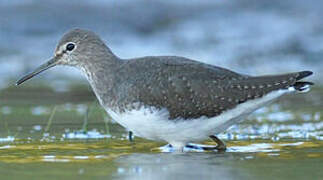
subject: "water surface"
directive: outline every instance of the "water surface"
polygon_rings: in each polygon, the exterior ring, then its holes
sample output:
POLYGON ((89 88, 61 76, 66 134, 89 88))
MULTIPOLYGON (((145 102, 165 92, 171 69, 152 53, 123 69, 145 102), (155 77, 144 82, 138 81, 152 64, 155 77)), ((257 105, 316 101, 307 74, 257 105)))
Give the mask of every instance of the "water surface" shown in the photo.
MULTIPOLYGON (((24 178, 41 179, 55 179, 59 178, 80 179, 171 179, 206 178, 237 179, 285 179, 289 178, 298 179, 303 179, 309 176, 316 178, 322 177, 323 155, 323 144, 322 97, 322 89, 318 87, 313 89, 310 93, 284 97, 279 102, 263 108, 254 113, 245 121, 231 128, 218 136, 227 142, 228 149, 226 153, 214 152, 199 152, 191 150, 186 152, 162 153, 158 147, 164 146, 166 142, 155 142, 135 137, 133 142, 129 142, 127 131, 113 121, 98 104, 90 90, 85 86, 70 87, 66 92, 55 92, 51 87, 31 85, 18 88, 8 88, 3 90, 0 95, 2 101, 0 111, 1 118, 0 135, 0 175, 6 179, 20 179, 24 178), (38 97, 47 97, 34 100, 38 97)), ((200 143, 211 145, 216 145, 210 141, 200 143)))

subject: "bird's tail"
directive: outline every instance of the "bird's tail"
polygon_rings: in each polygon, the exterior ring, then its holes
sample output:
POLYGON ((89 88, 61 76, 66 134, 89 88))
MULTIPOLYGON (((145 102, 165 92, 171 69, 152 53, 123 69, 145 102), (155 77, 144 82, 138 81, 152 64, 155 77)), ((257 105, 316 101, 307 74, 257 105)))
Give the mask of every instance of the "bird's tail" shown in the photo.
POLYGON ((298 72, 298 77, 297 75, 295 83, 290 87, 292 87, 299 92, 308 92, 310 90, 310 86, 315 84, 313 82, 303 81, 298 81, 303 79, 313 74, 313 72, 309 71, 301 71, 303 72, 298 72))
MULTIPOLYGON (((309 71, 303 71, 299 72, 285 74, 277 75, 272 75, 260 76, 252 77, 248 79, 244 82, 240 81, 240 85, 243 84, 248 86, 246 87, 253 87, 254 91, 258 93, 259 94, 266 94, 272 91, 283 89, 288 89, 292 91, 302 92, 306 92, 310 90, 310 86, 315 84, 314 83, 305 81, 300 81, 304 78, 309 76, 313 74, 313 72, 309 71)), ((247 92, 250 93, 250 91, 247 92)))

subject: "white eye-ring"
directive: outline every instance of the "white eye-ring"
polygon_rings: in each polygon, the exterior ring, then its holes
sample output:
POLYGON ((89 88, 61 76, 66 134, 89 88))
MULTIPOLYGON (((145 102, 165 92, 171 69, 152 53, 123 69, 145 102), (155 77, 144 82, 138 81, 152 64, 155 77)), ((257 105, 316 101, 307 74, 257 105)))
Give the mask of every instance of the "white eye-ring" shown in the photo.
POLYGON ((75 49, 76 46, 75 43, 70 42, 66 44, 66 51, 73 51, 71 50, 75 49))

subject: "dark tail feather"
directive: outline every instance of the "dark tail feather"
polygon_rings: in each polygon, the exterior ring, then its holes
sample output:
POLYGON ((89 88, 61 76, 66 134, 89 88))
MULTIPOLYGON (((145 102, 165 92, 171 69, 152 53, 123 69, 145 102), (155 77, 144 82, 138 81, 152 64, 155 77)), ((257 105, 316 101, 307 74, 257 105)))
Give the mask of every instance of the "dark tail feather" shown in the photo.
POLYGON ((301 71, 303 72, 299 72, 297 78, 296 76, 296 81, 293 85, 293 86, 297 91, 302 92, 306 92, 310 90, 310 86, 315 84, 311 82, 301 81, 297 81, 300 80, 313 74, 313 72, 309 71, 301 71))
POLYGON ((310 82, 299 82, 301 81, 297 82, 292 86, 298 91, 303 92, 307 92, 310 88, 311 85, 314 85, 314 83, 310 82))
POLYGON ((313 74, 313 72, 311 71, 301 71, 303 72, 299 72, 297 78, 296 76, 296 80, 300 80, 313 74))

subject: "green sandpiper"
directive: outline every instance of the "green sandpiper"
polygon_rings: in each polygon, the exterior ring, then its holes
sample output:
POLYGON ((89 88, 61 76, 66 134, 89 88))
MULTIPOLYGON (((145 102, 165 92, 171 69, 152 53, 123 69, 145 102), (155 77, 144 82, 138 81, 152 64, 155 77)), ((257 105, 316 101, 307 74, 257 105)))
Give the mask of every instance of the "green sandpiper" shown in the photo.
POLYGON ((122 59, 116 56, 96 34, 90 31, 81 29, 75 29, 68 32, 62 37, 57 46, 53 57, 34 71, 21 78, 17 83, 18 85, 47 69, 59 65, 66 65, 78 68, 87 78, 101 105, 114 120, 138 136, 157 141, 166 141, 175 149, 180 150, 191 142, 196 142, 204 140, 210 137, 218 144, 214 147, 203 147, 209 149, 226 150, 225 144, 214 135, 222 132, 232 125, 238 123, 255 110, 268 104, 281 96, 294 92, 307 92, 313 83, 300 80, 312 74, 311 70, 279 75, 251 76, 237 73, 227 69, 203 63, 179 56, 151 56, 129 59, 122 59))

